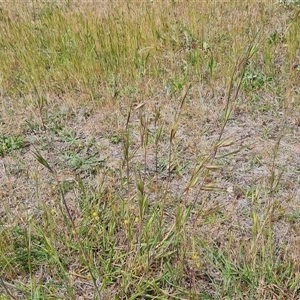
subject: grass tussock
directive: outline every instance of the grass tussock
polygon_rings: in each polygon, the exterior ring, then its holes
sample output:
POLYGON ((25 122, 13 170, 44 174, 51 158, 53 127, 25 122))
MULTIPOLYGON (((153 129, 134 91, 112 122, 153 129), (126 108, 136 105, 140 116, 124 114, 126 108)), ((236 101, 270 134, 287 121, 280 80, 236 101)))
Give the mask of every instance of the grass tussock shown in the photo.
POLYGON ((9 3, 0 1, 0 98, 0 179, 0 299, 296 299, 300 298, 299 253, 299 143, 300 19, 297 3, 280 3, 244 1, 186 1, 98 1, 9 3))

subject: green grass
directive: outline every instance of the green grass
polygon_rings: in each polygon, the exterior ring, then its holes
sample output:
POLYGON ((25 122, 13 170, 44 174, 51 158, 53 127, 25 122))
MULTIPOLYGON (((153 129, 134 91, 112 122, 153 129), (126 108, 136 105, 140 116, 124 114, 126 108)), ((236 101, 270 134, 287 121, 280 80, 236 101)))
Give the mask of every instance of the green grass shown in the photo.
POLYGON ((294 4, 254 3, 250 1, 213 2, 191 1, 170 1, 163 3, 156 1, 51 2, 9 3, 2 1, 0 5, 0 98, 0 179, 0 299, 296 299, 300 298, 299 254, 299 172, 298 168, 299 144, 300 18, 298 5, 294 4))

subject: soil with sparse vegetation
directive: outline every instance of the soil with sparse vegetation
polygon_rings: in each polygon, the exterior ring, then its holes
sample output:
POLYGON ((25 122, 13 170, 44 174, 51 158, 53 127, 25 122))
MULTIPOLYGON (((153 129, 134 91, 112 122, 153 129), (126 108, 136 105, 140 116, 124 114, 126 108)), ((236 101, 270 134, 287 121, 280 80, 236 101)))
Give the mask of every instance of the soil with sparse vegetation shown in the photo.
POLYGON ((13 299, 254 299, 300 299, 300 10, 298 1, 131 1, 20 1, 0 1, 0 300, 13 299))

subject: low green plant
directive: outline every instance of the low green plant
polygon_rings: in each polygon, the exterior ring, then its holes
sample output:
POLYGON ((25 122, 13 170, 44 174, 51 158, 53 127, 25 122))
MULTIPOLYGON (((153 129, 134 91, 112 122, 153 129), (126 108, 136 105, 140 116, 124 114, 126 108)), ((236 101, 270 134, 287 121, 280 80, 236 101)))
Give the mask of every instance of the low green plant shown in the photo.
POLYGON ((9 136, 11 137, 4 136, 0 136, 0 156, 3 156, 11 152, 11 151, 21 149, 23 146, 24 148, 25 143, 23 138, 19 136, 9 136))

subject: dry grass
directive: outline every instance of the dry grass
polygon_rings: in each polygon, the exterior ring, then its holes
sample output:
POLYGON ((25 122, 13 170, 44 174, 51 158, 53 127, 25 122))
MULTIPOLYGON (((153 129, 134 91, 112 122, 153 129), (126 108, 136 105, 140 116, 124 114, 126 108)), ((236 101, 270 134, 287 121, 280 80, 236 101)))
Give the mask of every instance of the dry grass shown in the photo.
POLYGON ((16 3, 1 1, 0 6, 0 62, 1 97, 0 118, 0 198, 0 299, 300 299, 299 220, 299 142, 300 22, 299 9, 296 4, 281 5, 270 2, 236 1, 152 1, 44 2, 16 3))

